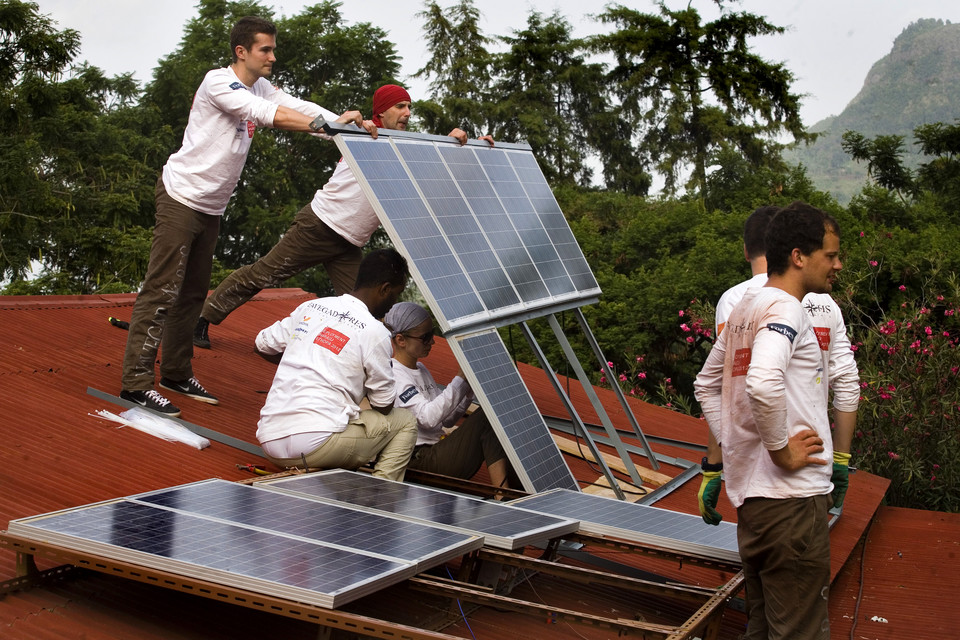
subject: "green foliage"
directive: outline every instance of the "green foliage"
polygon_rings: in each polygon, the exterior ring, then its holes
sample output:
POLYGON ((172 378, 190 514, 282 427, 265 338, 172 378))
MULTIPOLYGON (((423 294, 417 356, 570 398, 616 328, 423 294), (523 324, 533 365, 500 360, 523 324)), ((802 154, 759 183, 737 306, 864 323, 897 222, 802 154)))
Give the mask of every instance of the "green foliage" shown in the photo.
POLYGON ((594 36, 589 43, 596 53, 611 55, 616 62, 606 78, 619 100, 619 113, 638 133, 637 152, 651 163, 656 172, 665 177, 665 190, 677 193, 682 170, 689 167, 693 173, 687 185, 696 191, 704 189, 714 154, 725 149, 734 149, 754 166, 780 165, 779 145, 774 138, 784 130, 796 140, 812 139, 803 126, 799 114, 799 97, 789 90, 794 76, 781 64, 769 63, 750 51, 748 38, 780 33, 784 30, 750 13, 724 13, 714 22, 702 23, 699 13, 691 7, 673 12, 661 1, 658 15, 645 14, 622 5, 611 5, 598 19, 617 28, 611 33, 594 36))

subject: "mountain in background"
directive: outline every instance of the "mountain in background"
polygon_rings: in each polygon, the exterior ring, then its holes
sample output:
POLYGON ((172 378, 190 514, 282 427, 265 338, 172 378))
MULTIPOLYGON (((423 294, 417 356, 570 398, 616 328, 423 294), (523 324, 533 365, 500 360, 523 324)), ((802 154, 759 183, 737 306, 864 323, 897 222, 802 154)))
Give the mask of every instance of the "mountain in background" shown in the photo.
POLYGON ((914 167, 924 159, 916 153, 912 132, 918 125, 939 122, 954 124, 960 117, 960 25, 937 19, 922 19, 910 25, 896 38, 891 52, 873 65, 859 93, 839 115, 827 118, 813 125, 809 130, 822 135, 814 144, 785 152, 785 159, 792 164, 802 163, 816 186, 831 193, 843 204, 860 190, 867 178, 865 165, 854 163, 841 148, 841 135, 850 129, 871 137, 881 134, 903 135, 909 166, 914 167))

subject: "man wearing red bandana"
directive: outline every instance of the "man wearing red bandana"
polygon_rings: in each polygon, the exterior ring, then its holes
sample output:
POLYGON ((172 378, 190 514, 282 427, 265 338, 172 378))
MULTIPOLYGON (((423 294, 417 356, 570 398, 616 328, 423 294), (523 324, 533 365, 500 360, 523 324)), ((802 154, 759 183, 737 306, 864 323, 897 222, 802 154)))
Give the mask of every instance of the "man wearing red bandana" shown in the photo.
MULTIPOLYGON (((233 311, 263 289, 278 286, 289 278, 311 267, 323 264, 338 296, 353 290, 362 256, 362 248, 379 226, 379 220, 349 166, 341 159, 325 186, 317 191, 312 202, 299 211, 291 226, 271 251, 255 263, 241 267, 228 276, 206 300, 194 333, 194 345, 209 349, 208 324, 219 324, 233 311)), ((379 129, 406 130, 411 113, 411 98, 405 88, 389 83, 377 89, 373 97, 372 121, 379 129)), ((463 144, 467 141, 467 133, 458 128, 447 134, 463 144)), ((481 137, 493 145, 492 137, 481 137)))

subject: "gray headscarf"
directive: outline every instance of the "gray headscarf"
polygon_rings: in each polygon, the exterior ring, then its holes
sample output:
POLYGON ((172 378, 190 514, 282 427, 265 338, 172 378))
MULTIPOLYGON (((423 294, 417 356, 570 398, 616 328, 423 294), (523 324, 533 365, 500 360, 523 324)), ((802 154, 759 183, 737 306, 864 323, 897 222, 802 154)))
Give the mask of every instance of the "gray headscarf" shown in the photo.
POLYGON ((399 334, 404 333, 414 328, 430 318, 429 312, 418 304, 411 302, 398 302, 387 313, 384 318, 384 325, 390 330, 392 338, 399 334))

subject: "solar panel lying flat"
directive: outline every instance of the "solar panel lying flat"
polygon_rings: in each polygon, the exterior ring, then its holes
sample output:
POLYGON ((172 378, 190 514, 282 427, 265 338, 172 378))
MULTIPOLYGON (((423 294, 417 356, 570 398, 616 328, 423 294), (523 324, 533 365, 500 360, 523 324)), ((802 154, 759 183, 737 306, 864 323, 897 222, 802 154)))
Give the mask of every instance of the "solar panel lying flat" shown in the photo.
POLYGON ((129 499, 265 530, 296 536, 328 545, 415 564, 420 570, 463 554, 463 534, 393 518, 384 518, 381 514, 341 505, 326 504, 285 495, 262 492, 247 486, 221 480, 211 480, 130 497, 129 499))
POLYGON ((566 517, 580 519, 582 532, 611 536, 642 543, 650 544, 678 551, 709 556, 732 562, 739 562, 735 523, 722 522, 717 526, 707 525, 700 517, 594 495, 564 490, 556 490, 514 500, 510 504, 546 514, 562 514, 566 517))
POLYGON ((596 299, 601 291, 529 148, 511 144, 506 148, 454 144, 450 141, 382 136, 375 141, 366 136, 336 136, 337 143, 372 203, 395 245, 410 258, 412 274, 433 310, 442 331, 487 323, 519 314, 529 315, 596 299))
POLYGON ((509 445, 504 448, 526 491, 539 492, 557 488, 579 490, 577 482, 567 466, 540 413, 497 331, 493 329, 466 336, 457 336, 447 342, 459 361, 466 364, 464 372, 499 439, 509 445))
POLYGON ((209 481, 120 500, 112 501, 11 521, 7 531, 12 535, 146 567, 329 608, 336 607, 417 574, 424 567, 479 548, 482 538, 404 522, 381 513, 375 514, 340 508, 334 525, 353 534, 351 542, 361 548, 370 544, 382 550, 384 535, 414 560, 410 561, 340 544, 332 544, 305 536, 290 535, 273 527, 264 530, 246 522, 250 519, 268 520, 274 503, 282 505, 278 512, 287 517, 297 502, 313 522, 325 505, 237 485, 245 491, 222 490, 221 481, 209 481), (178 503, 198 509, 205 495, 221 502, 208 510, 235 519, 230 521, 170 507, 178 503), (365 525, 371 527, 364 541, 358 534, 365 525), (423 545, 417 554, 408 553, 417 543, 423 545), (413 535, 413 540, 400 540, 401 535, 413 535), (460 537, 459 545, 451 544, 455 535, 460 537), (154 505, 139 499, 154 500, 154 505))
POLYGON ((340 504, 348 504, 459 531, 483 536, 487 545, 511 550, 557 537, 578 530, 578 522, 561 516, 550 516, 502 504, 414 485, 386 480, 361 473, 342 470, 331 470, 305 475, 258 482, 257 487, 325 500, 340 504))

